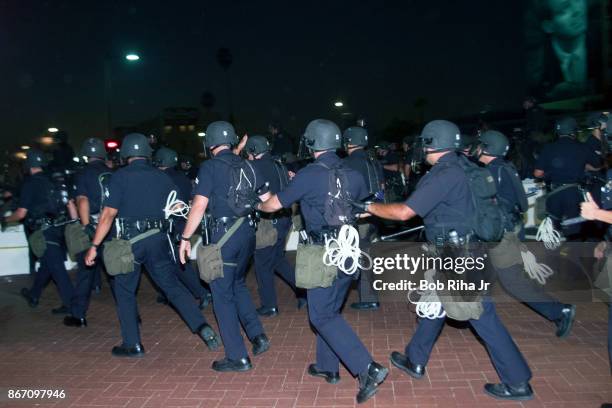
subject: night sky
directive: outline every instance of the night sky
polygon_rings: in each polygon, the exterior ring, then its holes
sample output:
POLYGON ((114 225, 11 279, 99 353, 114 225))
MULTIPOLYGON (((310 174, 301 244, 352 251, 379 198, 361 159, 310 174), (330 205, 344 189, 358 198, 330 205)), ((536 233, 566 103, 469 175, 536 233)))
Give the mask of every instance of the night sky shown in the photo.
POLYGON ((498 0, 363 2, 349 1, 163 1, 11 1, 0 4, 0 72, 2 94, 0 109, 3 144, 27 141, 52 125, 68 131, 73 144, 88 136, 105 137, 104 54, 113 54, 113 125, 133 124, 153 117, 169 106, 199 106, 200 94, 207 89, 216 96, 215 110, 228 115, 224 73, 215 59, 219 47, 229 47, 235 59, 231 69, 235 116, 250 133, 263 132, 270 119, 277 119, 293 133, 301 132, 309 120, 317 117, 338 118, 331 103, 338 98, 345 101, 347 110, 367 118, 373 129, 380 129, 394 117, 409 118, 414 115, 413 103, 418 96, 428 99, 426 117, 448 117, 477 112, 485 105, 497 110, 518 108, 525 91, 522 64, 522 12, 519 1, 498 0), (130 65, 121 58, 128 51, 138 51, 142 60, 130 65))

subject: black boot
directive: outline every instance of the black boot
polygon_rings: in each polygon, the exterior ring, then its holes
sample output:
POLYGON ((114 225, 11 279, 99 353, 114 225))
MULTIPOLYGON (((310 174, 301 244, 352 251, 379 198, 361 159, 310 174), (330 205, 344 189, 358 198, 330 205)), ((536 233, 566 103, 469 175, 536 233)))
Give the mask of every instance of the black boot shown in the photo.
POLYGON ((142 344, 137 344, 133 346, 123 345, 113 347, 112 351, 112 355, 116 357, 131 357, 133 358, 144 357, 145 351, 142 344))
POLYGON ((555 322, 557 327, 556 336, 560 338, 564 338, 568 336, 572 329, 575 318, 576 310, 576 305, 565 304, 562 310, 562 317, 555 322))
POLYGON ((218 349, 220 344, 219 339, 214 330, 210 325, 204 323, 198 330, 198 334, 205 343, 210 351, 214 351, 218 349))
POLYGON ((64 305, 60 306, 60 307, 52 309, 51 312, 53 314, 70 314, 70 309, 66 306, 64 305))
POLYGON ((264 317, 272 317, 277 316, 279 312, 277 307, 265 307, 263 306, 255 310, 259 313, 257 314, 264 317))
POLYGON ((337 384, 340 380, 339 372, 335 372, 323 371, 318 369, 315 364, 310 364, 308 368, 308 374, 315 377, 320 377, 324 378, 327 382, 331 384, 337 384))
POLYGON ((270 349, 270 344, 269 340, 265 334, 261 334, 256 336, 255 336, 252 341, 251 340, 253 346, 252 351, 255 356, 256 356, 265 352, 270 349))
POLYGON ((221 372, 229 372, 233 371, 238 372, 243 372, 252 369, 252 365, 249 356, 236 360, 232 360, 225 358, 222 360, 218 360, 213 362, 212 367, 213 370, 221 372))
POLYGON ((533 391, 528 382, 526 382, 515 386, 511 386, 503 383, 497 384, 493 384, 489 383, 484 386, 485 393, 486 393, 494 398, 502 400, 523 401, 531 400, 533 397, 533 391))
POLYGON ((349 306, 353 309, 360 310, 370 310, 375 311, 373 310, 378 310, 380 306, 380 302, 355 302, 357 303, 353 303, 349 306))
POLYGON ((425 366, 418 364, 413 364, 406 355, 395 351, 390 355, 390 362, 396 367, 405 372, 414 378, 418 379, 422 378, 425 374, 425 366))
POLYGON ((87 327, 87 322, 85 318, 79 318, 72 316, 66 316, 63 321, 63 324, 70 327, 87 327))
POLYGON ((363 403, 376 394, 379 385, 384 381, 388 374, 388 369, 375 362, 371 362, 365 372, 359 374, 359 381, 360 387, 356 397, 357 403, 363 403))
POLYGON ((30 290, 26 288, 22 288, 20 292, 21 296, 25 298, 28 303, 29 306, 33 308, 37 307, 39 302, 38 299, 31 297, 30 290))

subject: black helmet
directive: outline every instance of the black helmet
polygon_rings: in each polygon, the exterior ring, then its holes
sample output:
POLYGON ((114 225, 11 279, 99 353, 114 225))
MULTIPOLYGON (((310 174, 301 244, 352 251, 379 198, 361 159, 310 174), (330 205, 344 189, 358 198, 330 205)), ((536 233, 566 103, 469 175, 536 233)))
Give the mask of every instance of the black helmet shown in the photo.
POLYGON ((310 122, 306 128, 304 135, 306 146, 313 151, 321 151, 337 149, 341 147, 341 131, 335 123, 324 119, 317 119, 310 122))
POLYGON ((157 167, 175 167, 178 163, 178 157, 177 153, 173 150, 166 147, 162 147, 157 150, 154 156, 154 161, 157 167))
POLYGON ((578 125, 576 120, 572 117, 565 117, 558 120, 555 125, 555 132, 560 136, 575 136, 578 131, 578 125))
POLYGON ((254 135, 249 137, 246 144, 245 149, 246 147, 246 153, 256 155, 270 151, 270 145, 267 139, 263 136, 258 135, 254 135))
POLYGON ((587 129, 592 130, 597 129, 601 129, 603 125, 607 123, 608 119, 608 116, 604 113, 600 112, 596 112, 591 114, 590 114, 587 119, 587 129))
POLYGON ((81 156, 95 158, 106 159, 107 155, 103 141, 97 138, 89 138, 83 142, 81 149, 81 156))
POLYGON ((471 135, 465 134, 461 134, 460 137, 460 149, 464 150, 467 149, 472 148, 475 143, 476 143, 477 139, 476 137, 471 135))
POLYGON ((120 150, 120 156, 122 159, 126 159, 130 157, 151 157, 152 149, 146 136, 142 134, 138 133, 132 133, 125 136, 122 142, 120 150))
POLYGON ((381 141, 375 145, 375 147, 376 149, 389 150, 391 146, 390 142, 383 140, 381 141))
POLYGON ((28 169, 39 167, 43 167, 47 165, 47 160, 43 152, 36 149, 32 149, 27 152, 26 156, 25 165, 26 169, 30 170, 28 169))
POLYGON ((368 134, 367 130, 362 127, 357 126, 353 126, 345 130, 343 135, 344 143, 347 147, 349 145, 356 146, 360 146, 367 147, 368 143, 368 134))
POLYGON ((507 137, 500 132, 492 130, 487 130, 480 135, 479 142, 480 146, 482 150, 482 154, 489 156, 498 157, 504 157, 507 153, 509 149, 509 141, 507 137))
POLYGON ((423 129, 420 136, 423 148, 428 148, 433 150, 432 152, 450 151, 459 149, 461 144, 461 134, 459 128, 454 123, 444 120, 435 120, 428 123, 423 129))
POLYGON ((233 145, 238 143, 238 137, 233 126, 229 122, 223 121, 215 121, 208 125, 205 134, 205 147, 210 148, 216 146, 227 144, 228 145, 233 145))

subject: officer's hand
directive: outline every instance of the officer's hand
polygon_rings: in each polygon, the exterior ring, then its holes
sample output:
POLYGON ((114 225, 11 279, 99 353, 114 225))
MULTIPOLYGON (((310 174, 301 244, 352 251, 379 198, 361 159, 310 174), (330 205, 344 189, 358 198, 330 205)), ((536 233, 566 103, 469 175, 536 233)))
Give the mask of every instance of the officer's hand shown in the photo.
POLYGON ((604 258, 605 254, 605 251, 607 247, 607 245, 606 241, 602 241, 604 242, 600 242, 594 249, 594 256, 596 259, 600 259, 604 258))
POLYGON ((95 262, 95 260, 97 256, 97 250, 94 246, 90 247, 86 254, 85 259, 85 264, 88 266, 93 266, 95 262))
POLYGON ((596 218, 599 207, 592 197, 590 193, 587 192, 587 201, 581 203, 581 216, 586 219, 590 220, 594 220, 596 218))
POLYGON ((184 264, 190 259, 191 249, 191 244, 190 242, 185 240, 181 240, 180 242, 179 251, 179 258, 181 263, 184 264))
POLYGON ((92 240, 95 235, 96 228, 91 224, 92 223, 88 224, 84 227, 84 231, 91 241, 92 240))
POLYGON ((292 171, 288 171, 288 176, 290 180, 294 178, 296 174, 296 173, 292 171))
POLYGON ((346 203, 347 202, 361 213, 367 213, 367 206, 373 203, 370 201, 358 201, 350 199, 345 199, 346 203))

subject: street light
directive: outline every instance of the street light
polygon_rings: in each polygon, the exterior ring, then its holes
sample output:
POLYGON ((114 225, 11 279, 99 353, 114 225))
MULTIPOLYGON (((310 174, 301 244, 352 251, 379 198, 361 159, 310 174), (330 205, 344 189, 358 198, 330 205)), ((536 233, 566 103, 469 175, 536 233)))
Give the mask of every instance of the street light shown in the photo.
POLYGON ((126 60, 131 61, 138 61, 140 58, 141 57, 137 54, 133 53, 130 53, 125 56, 125 58, 126 60))
POLYGON ((21 148, 23 150, 29 150, 30 148, 30 146, 26 145, 22 145, 21 148))
POLYGON ((50 127, 49 129, 48 127, 48 132, 52 133, 56 133, 60 130, 59 129, 54 127, 50 127))
POLYGON ((196 134, 200 137, 204 137, 205 136, 205 132, 198 132, 198 134, 196 134))
MULTIPOLYGON (((112 61, 118 56, 106 55, 104 59, 104 67, 105 89, 106 110, 107 120, 107 137, 112 137, 112 111, 111 107, 112 101, 112 61)), ((125 54, 124 59, 131 63, 136 62, 140 60, 140 56, 133 52, 125 54)))
POLYGON ((334 104, 334 106, 340 108, 338 107, 343 107, 344 105, 345 104, 341 101, 336 101, 334 104))

